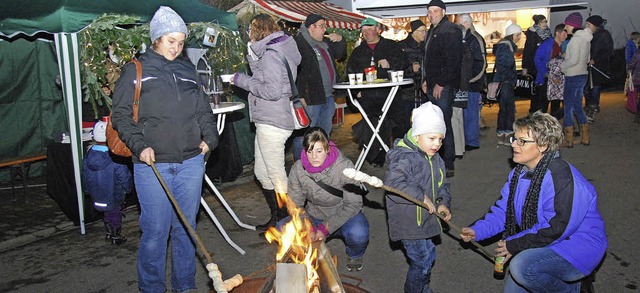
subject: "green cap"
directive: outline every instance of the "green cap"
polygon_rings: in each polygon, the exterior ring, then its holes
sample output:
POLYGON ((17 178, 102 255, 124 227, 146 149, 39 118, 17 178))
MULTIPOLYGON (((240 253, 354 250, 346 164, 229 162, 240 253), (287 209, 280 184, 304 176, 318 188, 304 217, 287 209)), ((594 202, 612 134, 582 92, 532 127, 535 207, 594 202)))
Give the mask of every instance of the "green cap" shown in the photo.
POLYGON ((364 26, 377 26, 378 24, 379 23, 372 18, 368 17, 362 21, 360 25, 360 29, 361 28, 364 26))

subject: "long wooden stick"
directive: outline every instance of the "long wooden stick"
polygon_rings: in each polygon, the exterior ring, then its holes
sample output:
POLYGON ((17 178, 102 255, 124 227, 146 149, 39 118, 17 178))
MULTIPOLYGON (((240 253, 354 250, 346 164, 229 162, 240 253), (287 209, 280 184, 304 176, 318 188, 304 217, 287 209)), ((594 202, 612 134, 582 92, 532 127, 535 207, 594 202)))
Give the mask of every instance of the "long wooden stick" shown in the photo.
MULTIPOLYGON (((347 177, 368 184, 374 187, 382 189, 390 192, 428 210, 428 206, 424 202, 420 201, 397 189, 386 185, 384 185, 383 181, 378 178, 352 168, 348 168, 343 171, 343 174, 347 177)), ((435 212, 433 214, 446 223, 452 228, 461 234, 462 233, 461 229, 452 222, 445 220, 445 216, 435 212)), ((470 240, 470 243, 477 247, 482 253, 490 259, 495 259, 484 247, 474 240, 470 240)))
POLYGON ((222 275, 217 266, 214 262, 200 238, 186 218, 172 193, 166 184, 163 178, 157 169, 153 160, 150 164, 157 178, 167 195, 167 196, 175 209, 182 222, 198 245, 201 251, 207 259, 208 263, 206 267, 209 272, 209 277, 212 279, 215 291, 221 293, 225 293, 242 283, 242 277, 238 274, 227 280, 222 281, 222 275))

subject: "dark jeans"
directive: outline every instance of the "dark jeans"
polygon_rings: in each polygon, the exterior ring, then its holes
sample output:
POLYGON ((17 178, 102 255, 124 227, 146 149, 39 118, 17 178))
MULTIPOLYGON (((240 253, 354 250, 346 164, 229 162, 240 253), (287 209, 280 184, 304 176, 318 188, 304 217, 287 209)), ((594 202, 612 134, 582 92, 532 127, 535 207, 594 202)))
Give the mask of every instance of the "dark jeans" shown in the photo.
POLYGON ((602 87, 601 85, 595 85, 590 90, 587 86, 587 88, 584 94, 585 94, 585 106, 587 107, 591 106, 592 107, 599 107, 601 93, 602 87))
POLYGON ((580 290, 580 282, 576 282, 586 276, 570 263, 551 249, 547 247, 526 249, 512 258, 509 265, 509 275, 505 283, 504 292, 522 293, 531 292, 573 292, 578 293, 580 290))
POLYGON ((567 76, 565 77, 564 100, 564 112, 563 127, 570 127, 574 126, 573 118, 574 111, 577 117, 578 124, 587 124, 587 119, 582 107, 582 98, 587 79, 587 75, 567 76))
POLYGON ((410 266, 407 273, 404 288, 404 293, 427 293, 434 292, 429 288, 431 270, 436 258, 435 246, 431 239, 409 239, 405 240, 401 240, 408 258, 410 266))
POLYGON ((442 110, 444 117, 446 128, 446 134, 439 152, 445 163, 445 168, 448 170, 454 170, 455 150, 454 139, 451 122, 453 111, 454 89, 450 86, 445 86, 442 91, 439 99, 435 99, 432 94, 433 92, 433 87, 429 87, 427 90, 427 95, 429 99, 433 104, 438 106, 442 110))
POLYGON ((513 124, 515 120, 515 106, 514 87, 513 83, 507 82, 502 82, 500 85, 500 92, 498 100, 499 104, 499 108, 497 124, 497 135, 506 134, 513 134, 513 124))

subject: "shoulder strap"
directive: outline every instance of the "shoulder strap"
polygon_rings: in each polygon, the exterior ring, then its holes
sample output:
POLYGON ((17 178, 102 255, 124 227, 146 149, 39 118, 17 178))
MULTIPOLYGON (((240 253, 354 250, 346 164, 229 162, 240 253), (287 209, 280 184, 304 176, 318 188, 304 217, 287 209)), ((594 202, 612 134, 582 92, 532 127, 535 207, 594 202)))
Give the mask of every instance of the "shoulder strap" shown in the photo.
POLYGON ((343 198, 343 191, 335 188, 326 184, 320 180, 318 181, 313 180, 313 178, 311 178, 313 182, 314 182, 324 190, 333 195, 338 197, 343 198))
POLYGON ((298 91, 293 79, 290 67, 284 55, 280 52, 276 50, 268 48, 267 51, 272 51, 276 52, 276 53, 284 64, 287 70, 288 76, 290 83, 292 93, 292 97, 290 99, 292 100, 298 97, 298 91))
POLYGON ((134 97, 132 106, 133 112, 133 121, 137 123, 138 121, 139 100, 141 91, 142 81, 141 83, 142 75, 142 65, 140 61, 136 59, 134 59, 130 62, 135 64, 136 70, 136 80, 134 97))

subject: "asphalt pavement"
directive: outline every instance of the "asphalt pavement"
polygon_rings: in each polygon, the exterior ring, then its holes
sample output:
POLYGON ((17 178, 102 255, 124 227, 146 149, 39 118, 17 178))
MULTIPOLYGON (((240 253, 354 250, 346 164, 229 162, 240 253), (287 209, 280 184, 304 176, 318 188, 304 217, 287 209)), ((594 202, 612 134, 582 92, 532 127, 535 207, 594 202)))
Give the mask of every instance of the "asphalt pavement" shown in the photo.
MULTIPOLYGON (((46 193, 43 178, 35 178, 28 190, 29 202, 25 202, 20 189, 15 200, 6 182, 0 186, 0 292, 137 292, 136 254, 140 232, 137 207, 128 207, 123 229, 129 240, 124 245, 116 246, 104 241, 104 232, 100 221, 88 224, 84 236, 62 213, 46 193)), ((562 156, 577 167, 598 190, 600 211, 606 223, 609 247, 594 284, 596 292, 637 292, 640 284, 640 256, 634 247, 640 243, 638 233, 640 203, 638 174, 640 170, 640 124, 633 123, 633 116, 624 109, 624 95, 620 92, 603 93, 600 113, 591 127, 591 145, 561 150, 562 156)), ((461 227, 469 224, 484 214, 497 198, 510 170, 511 148, 497 145, 495 126, 498 106, 483 107, 483 115, 491 129, 481 131, 481 148, 464 154, 462 160, 456 160, 455 176, 452 180, 452 222, 461 227)), ((327 244, 338 261, 338 272, 355 278, 343 278, 344 282, 354 284, 361 280, 359 287, 370 292, 401 292, 408 265, 399 243, 390 242, 387 231, 383 191, 371 188, 366 200, 364 212, 370 222, 371 236, 362 272, 348 272, 345 266, 347 259, 341 239, 329 240, 327 244)), ((276 245, 267 243, 257 232, 238 226, 208 189, 204 197, 231 239, 247 252, 243 255, 228 244, 207 214, 201 209, 196 230, 225 278, 238 274, 254 278, 267 276, 271 272, 257 273, 275 263, 276 245)), ((502 281, 493 278, 493 264, 468 244, 460 242, 456 231, 449 231, 440 237, 437 248, 437 259, 432 274, 431 286, 435 292, 502 292, 502 281)), ((252 176, 250 167, 236 182, 219 184, 218 188, 242 222, 259 225, 268 218, 267 207, 252 176)), ((347 114, 344 125, 334 128, 333 138, 344 153, 355 162, 359 151, 351 136, 351 126, 360 119, 359 114, 347 114)), ((206 259, 200 255, 197 265, 197 292, 209 292, 213 288, 205 270, 206 259)), ((383 178, 384 169, 365 163, 361 171, 383 178)), ((517 117, 526 115, 529 101, 517 101, 517 117)), ((490 251, 494 243, 482 243, 490 251)))

